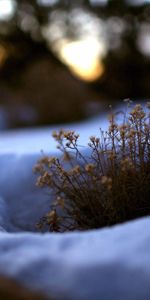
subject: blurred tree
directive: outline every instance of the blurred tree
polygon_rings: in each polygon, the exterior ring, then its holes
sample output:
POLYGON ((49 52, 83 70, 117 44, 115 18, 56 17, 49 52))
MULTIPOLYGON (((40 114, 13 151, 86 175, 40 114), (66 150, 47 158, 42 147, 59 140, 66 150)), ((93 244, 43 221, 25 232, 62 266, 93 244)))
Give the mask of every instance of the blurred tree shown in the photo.
MULTIPOLYGON (((24 0, 15 0, 16 6, 15 12, 11 19, 4 21, 4 20, 0 22, 0 38, 1 42, 6 43, 8 42, 12 44, 18 40, 18 45, 23 39, 25 44, 31 44, 30 49, 36 47, 33 45, 41 44, 45 47, 40 47, 41 51, 46 50, 46 43, 45 38, 42 33, 42 27, 45 25, 52 25, 53 19, 51 21, 51 16, 53 12, 60 11, 64 11, 67 13, 64 16, 63 22, 66 23, 66 35, 69 34, 75 35, 79 31, 78 24, 74 23, 72 19, 70 19, 70 14, 74 8, 79 8, 95 14, 99 18, 110 22, 112 18, 118 17, 117 21, 122 20, 126 26, 122 39, 126 40, 127 34, 130 38, 131 43, 127 46, 134 50, 137 49, 136 42, 139 29, 142 22, 150 22, 150 5, 146 2, 143 1, 144 5, 134 5, 126 0, 110 0, 105 2, 105 6, 102 1, 78 0, 74 1, 70 0, 30 0, 32 1, 24 0)), ((26 60, 26 54, 25 57, 26 60)))
MULTIPOLYGON (((65 39, 71 41, 83 38, 85 34, 95 34, 97 31, 97 40, 102 35, 107 47, 105 56, 103 56, 104 72, 100 78, 92 83, 81 83, 69 76, 67 80, 71 86, 68 96, 64 91, 63 103, 76 98, 73 102, 77 104, 77 109, 76 116, 70 115, 70 104, 66 107, 66 112, 58 113, 59 120, 73 120, 84 115, 83 108, 80 110, 82 98, 91 99, 114 98, 118 99, 128 97, 140 97, 145 98, 149 96, 150 90, 149 84, 150 78, 150 51, 145 50, 144 42, 148 35, 141 38, 143 28, 150 28, 150 6, 147 0, 140 5, 135 5, 136 0, 110 0, 106 1, 102 0, 30 0, 9 0, 14 2, 14 12, 9 18, 3 19, 0 18, 0 94, 3 100, 6 88, 17 91, 20 94, 21 89, 24 101, 31 103, 35 101, 39 110, 44 112, 40 122, 48 123, 52 116, 45 108, 43 111, 43 102, 41 98, 36 102, 33 89, 26 84, 29 77, 31 82, 35 82, 39 86, 40 78, 35 80, 36 74, 32 70, 32 65, 34 70, 43 62, 44 68, 48 67, 49 69, 44 76, 55 77, 59 78, 55 74, 55 68, 58 72, 64 68, 59 54, 60 41, 65 39), (79 86, 79 91, 85 91, 81 97, 73 91, 73 86, 79 86), (32 81, 29 73, 29 69, 34 76, 32 81), (94 27, 91 26, 92 20, 95 20, 94 27), (51 63, 46 64, 46 61, 51 61, 51 63), (25 101, 25 95, 29 99, 25 101), (49 67, 52 62, 53 68, 49 67), (63 115, 64 114, 64 118, 59 118, 63 115), (44 113, 46 116, 44 122, 44 113), (42 103, 40 107, 40 100, 42 103)), ((48 92, 49 82, 45 90, 47 93, 45 105, 52 102, 52 97, 59 98, 58 94, 48 92)), ((56 114, 53 120, 57 122, 57 110, 62 103, 56 101, 56 114)), ((18 99, 15 94, 11 99, 18 99)), ((65 89, 70 88, 64 84, 65 89)), ((19 104, 22 101, 19 97, 19 104)), ((64 72, 68 72, 65 67, 64 72)), ((11 97, 6 97, 9 101, 11 97)))

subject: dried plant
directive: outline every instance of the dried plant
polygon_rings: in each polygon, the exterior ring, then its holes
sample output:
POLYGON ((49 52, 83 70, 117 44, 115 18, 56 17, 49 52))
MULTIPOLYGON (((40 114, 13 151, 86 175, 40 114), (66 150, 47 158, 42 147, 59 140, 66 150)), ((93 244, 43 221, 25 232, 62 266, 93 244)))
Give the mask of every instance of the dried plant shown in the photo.
POLYGON ((47 300, 49 299, 54 300, 54 298, 48 298, 43 296, 38 292, 34 292, 29 290, 23 286, 21 285, 13 279, 11 278, 0 276, 0 299, 3 300, 47 300))
POLYGON ((100 137, 91 136, 88 145, 88 151, 84 152, 80 151, 79 140, 79 135, 72 131, 67 131, 61 130, 52 134, 55 139, 62 154, 60 158, 46 156, 39 160, 34 170, 40 174, 37 181, 37 185, 41 187, 47 187, 53 190, 54 194, 54 200, 48 213, 39 222, 38 227, 48 226, 48 231, 62 231, 78 229, 84 230, 108 226, 146 215, 150 214, 150 115, 149 111, 150 107, 150 103, 147 103, 146 113, 140 104, 135 105, 131 111, 122 113, 121 121, 118 123, 116 119, 117 114, 111 114, 109 118, 109 124, 108 131, 105 132, 100 129, 100 137))

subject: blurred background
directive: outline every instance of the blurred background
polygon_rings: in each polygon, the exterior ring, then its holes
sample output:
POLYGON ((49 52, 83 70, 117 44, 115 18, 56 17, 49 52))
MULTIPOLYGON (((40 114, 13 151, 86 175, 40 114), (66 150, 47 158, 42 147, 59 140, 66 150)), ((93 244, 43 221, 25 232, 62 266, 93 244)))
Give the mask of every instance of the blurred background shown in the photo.
POLYGON ((117 105, 125 98, 144 100, 150 98, 150 0, 51 0, 0 0, 0 129, 53 124, 72 122, 87 118, 101 112, 105 111, 109 104, 117 105))

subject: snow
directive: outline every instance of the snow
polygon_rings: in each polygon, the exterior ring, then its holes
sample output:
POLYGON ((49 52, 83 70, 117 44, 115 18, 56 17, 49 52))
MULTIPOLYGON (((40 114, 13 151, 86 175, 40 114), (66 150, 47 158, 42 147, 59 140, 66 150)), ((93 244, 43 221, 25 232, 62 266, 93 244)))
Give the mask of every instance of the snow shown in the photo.
POLYGON ((32 169, 40 155, 23 155, 8 154, 4 155, 0 155, 1 176, 0 177, 0 213, 1 211, 0 225, 3 226, 3 222, 6 230, 11 232, 24 231, 36 231, 35 225, 41 216, 49 209, 50 201, 49 202, 50 195, 48 195, 46 191, 42 190, 35 186, 36 181, 36 177, 33 173, 32 169), (7 218, 4 217, 7 211, 7 218))
POLYGON ((14 278, 29 288, 40 291, 47 295, 55 295, 56 299, 89 300, 94 299, 113 300, 150 300, 149 280, 150 276, 150 235, 149 231, 150 221, 148 217, 143 219, 131 222, 118 226, 101 230, 95 230, 81 233, 77 232, 64 234, 44 234, 44 235, 33 233, 0 233, 0 273, 14 278))
MULTIPOLYGON (((25 286, 33 290, 40 291, 48 296, 52 294, 58 299, 73 300, 121 300, 150 300, 149 280, 150 276, 150 218, 148 217, 108 228, 83 232, 77 232, 58 234, 60 233, 47 233, 41 234, 36 231, 35 224, 49 207, 52 194, 35 186, 36 176, 32 173, 32 168, 41 155, 39 150, 43 149, 46 152, 54 152, 54 143, 52 146, 50 138, 51 132, 54 128, 36 129, 29 131, 25 130, 1 133, 0 142, 0 259, 0 275, 6 275, 17 280, 25 286)), ((98 134, 97 118, 90 123, 86 122, 79 124, 70 125, 69 128, 77 130, 81 133, 81 143, 85 144, 85 140, 89 135, 98 134)))
POLYGON ((107 124, 105 116, 100 116, 102 117, 97 116, 92 118, 89 120, 65 125, 61 125, 45 127, 31 129, 9 130, 0 132, 0 153, 14 153, 21 154, 37 153, 39 154, 42 149, 45 152, 56 152, 57 151, 56 147, 56 143, 52 137, 52 133, 54 130, 65 129, 70 129, 75 131, 80 134, 80 141, 81 145, 85 145, 86 147, 90 135, 99 135, 99 129, 100 125, 103 129, 106 129, 107 124))

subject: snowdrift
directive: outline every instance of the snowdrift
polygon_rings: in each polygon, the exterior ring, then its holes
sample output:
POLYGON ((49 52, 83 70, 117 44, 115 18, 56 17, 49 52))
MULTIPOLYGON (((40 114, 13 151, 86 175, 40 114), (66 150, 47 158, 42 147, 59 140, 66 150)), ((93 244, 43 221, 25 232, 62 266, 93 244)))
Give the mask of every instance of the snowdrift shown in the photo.
MULTIPOLYGON (((2 134, 0 140, 0 242, 0 275, 5 276, 9 276, 34 291, 40 291, 47 296, 54 295, 55 299, 76 300, 135 300, 150 300, 150 229, 150 218, 148 217, 108 228, 83 232, 76 232, 59 234, 57 233, 46 233, 42 234, 37 232, 35 225, 38 220, 46 212, 49 207, 51 199, 51 193, 40 189, 35 186, 36 176, 32 173, 32 168, 41 154, 42 144, 38 143, 43 136, 43 150, 48 152, 51 144, 49 141, 50 131, 36 131, 25 134, 21 133, 10 133, 2 134)), ((86 134, 91 135, 85 126, 81 132, 86 139, 86 134)), ((94 133, 93 128, 89 126, 90 130, 94 133)), ((51 151, 55 151, 53 147, 51 151)))

